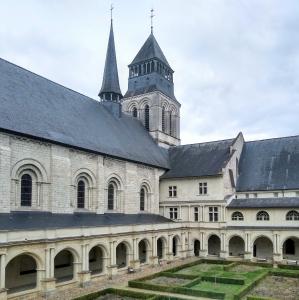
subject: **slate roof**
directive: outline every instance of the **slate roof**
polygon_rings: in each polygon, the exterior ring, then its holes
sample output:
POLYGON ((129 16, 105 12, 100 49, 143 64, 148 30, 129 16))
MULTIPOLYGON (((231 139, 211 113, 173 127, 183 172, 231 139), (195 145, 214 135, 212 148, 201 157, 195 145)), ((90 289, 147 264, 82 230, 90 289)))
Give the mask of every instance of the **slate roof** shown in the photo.
POLYGON ((56 143, 92 152, 163 168, 168 168, 168 159, 165 151, 158 147, 154 141, 139 121, 129 116, 123 115, 119 118, 114 116, 102 105, 97 101, 69 89, 4 60, 0 58, 0 130, 56 143))
POLYGON ((155 58, 157 58, 171 69, 171 68, 164 54, 154 36, 152 32, 145 42, 130 65, 138 64, 138 63, 142 62, 155 58))
POLYGON ((149 224, 172 223, 171 220, 159 215, 149 214, 131 214, 109 213, 105 214, 85 213, 63 214, 57 214, 46 212, 20 212, 0 213, 0 230, 32 230, 49 229, 70 228, 95 227, 108 226, 149 224))
POLYGON ((104 71, 102 85, 102 86, 99 94, 100 98, 103 93, 108 93, 113 92, 122 96, 119 84, 119 82, 117 64, 115 46, 113 30, 113 24, 111 19, 111 24, 108 44, 106 56, 105 66, 104 71))
POLYGON ((277 197, 275 198, 250 198, 240 199, 242 198, 234 199, 232 200, 227 207, 230 208, 283 208, 299 208, 299 197, 277 197))
POLYGON ((194 144, 184 145, 169 148, 170 169, 161 177, 162 179, 173 178, 191 177, 212 176, 221 174, 223 168, 230 157, 230 147, 235 139, 224 140, 211 142, 194 144))
POLYGON ((270 190, 293 189, 299 189, 299 136, 293 136, 291 137, 286 137, 255 141, 245 143, 239 165, 239 176, 237 184, 237 191, 247 191, 270 190))

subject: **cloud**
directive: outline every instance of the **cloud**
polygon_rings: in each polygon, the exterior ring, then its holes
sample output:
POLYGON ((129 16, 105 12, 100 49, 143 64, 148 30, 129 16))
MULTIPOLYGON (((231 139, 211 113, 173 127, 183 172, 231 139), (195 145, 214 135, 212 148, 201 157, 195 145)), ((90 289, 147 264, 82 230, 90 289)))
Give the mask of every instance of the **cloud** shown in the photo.
MULTIPOLYGON (((181 135, 183 143, 189 143, 234 137, 239 131, 243 131, 247 140, 252 139, 298 134, 299 92, 299 2, 295 0, 191 0, 187 1, 173 0, 155 1, 119 0, 114 2, 114 26, 120 79, 123 92, 126 90, 128 73, 127 66, 132 60, 148 36, 150 28, 149 11, 153 4, 155 9, 154 30, 155 35, 168 60, 175 71, 175 90, 177 98, 182 103, 181 116, 181 135)), ((96 98, 101 84, 109 27, 109 11, 110 1, 83 0, 45 1, 29 0, 25 1, 9 0, 1 2, 0 56, 80 92, 96 98)))

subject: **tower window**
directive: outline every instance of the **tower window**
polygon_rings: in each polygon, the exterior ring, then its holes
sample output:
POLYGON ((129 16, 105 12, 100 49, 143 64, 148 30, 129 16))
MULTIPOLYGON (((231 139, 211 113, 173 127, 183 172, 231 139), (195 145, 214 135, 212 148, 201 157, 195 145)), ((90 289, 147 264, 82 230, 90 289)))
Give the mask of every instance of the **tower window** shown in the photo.
POLYGON ((24 174, 21 178, 21 206, 31 206, 32 202, 32 177, 28 174, 24 174))
POLYGON ((150 118, 149 113, 149 107, 147 104, 145 107, 145 127, 149 132, 149 116, 150 118))
POLYGON ((170 112, 169 117, 169 132, 171 136, 173 134, 172 123, 172 112, 170 112))
POLYGON ((162 132, 165 132, 165 107, 163 107, 162 110, 162 132))
POLYGON ((132 113, 133 117, 137 118, 137 109, 135 106, 132 111, 132 113))

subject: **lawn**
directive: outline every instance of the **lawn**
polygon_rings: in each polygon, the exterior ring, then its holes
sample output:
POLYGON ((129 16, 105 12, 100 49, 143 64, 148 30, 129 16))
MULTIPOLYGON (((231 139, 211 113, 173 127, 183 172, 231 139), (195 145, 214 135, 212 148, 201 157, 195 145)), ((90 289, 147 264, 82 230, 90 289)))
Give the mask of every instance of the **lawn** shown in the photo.
POLYGON ((206 263, 201 263, 196 265, 182 269, 176 272, 178 274, 197 275, 202 273, 203 272, 214 271, 212 272, 219 271, 223 271, 223 269, 224 265, 220 264, 206 263))

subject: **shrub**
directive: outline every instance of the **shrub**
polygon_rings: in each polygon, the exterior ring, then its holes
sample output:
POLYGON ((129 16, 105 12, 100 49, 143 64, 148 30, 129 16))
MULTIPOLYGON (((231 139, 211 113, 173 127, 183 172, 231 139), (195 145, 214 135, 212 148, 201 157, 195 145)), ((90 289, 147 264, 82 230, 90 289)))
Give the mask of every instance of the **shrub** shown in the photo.
POLYGON ((177 274, 171 273, 167 271, 168 272, 163 272, 159 274, 159 276, 163 276, 172 278, 176 278, 193 280, 199 277, 197 275, 185 274, 177 274))
POLYGON ((246 280, 237 278, 221 277, 203 276, 202 276, 201 279, 204 281, 214 282, 218 283, 231 284, 240 285, 244 285, 246 280))
POLYGON ((295 272, 291 270, 290 271, 283 269, 285 270, 271 270, 270 273, 271 275, 275 276, 290 277, 295 278, 299 278, 299 272, 295 272))
POLYGON ((284 265, 280 264, 279 263, 278 268, 283 269, 294 270, 298 270, 299 272, 299 266, 297 265, 284 265))
POLYGON ((235 266, 239 264, 237 262, 233 262, 227 265, 224 265, 223 268, 224 271, 228 271, 235 266))
POLYGON ((266 297, 252 296, 247 296, 247 300, 277 300, 272 298, 266 297))

